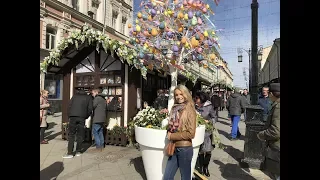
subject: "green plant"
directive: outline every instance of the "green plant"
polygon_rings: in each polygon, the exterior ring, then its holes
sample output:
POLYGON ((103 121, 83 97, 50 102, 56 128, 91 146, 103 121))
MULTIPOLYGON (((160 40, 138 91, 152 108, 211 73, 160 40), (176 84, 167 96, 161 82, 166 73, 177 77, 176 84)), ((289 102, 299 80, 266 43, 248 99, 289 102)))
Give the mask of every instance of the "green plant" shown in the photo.
POLYGON ((201 125, 205 125, 206 132, 207 131, 212 132, 212 144, 213 144, 217 147, 221 149, 224 149, 224 145, 221 142, 220 135, 218 131, 215 127, 215 125, 210 122, 211 121, 207 122, 206 122, 204 118, 198 113, 197 114, 197 122, 198 126, 199 124, 201 125))
POLYGON ((123 134, 127 135, 128 131, 127 133, 128 128, 124 126, 125 127, 120 126, 117 124, 111 129, 108 130, 110 131, 112 135, 117 136, 121 136, 123 134))

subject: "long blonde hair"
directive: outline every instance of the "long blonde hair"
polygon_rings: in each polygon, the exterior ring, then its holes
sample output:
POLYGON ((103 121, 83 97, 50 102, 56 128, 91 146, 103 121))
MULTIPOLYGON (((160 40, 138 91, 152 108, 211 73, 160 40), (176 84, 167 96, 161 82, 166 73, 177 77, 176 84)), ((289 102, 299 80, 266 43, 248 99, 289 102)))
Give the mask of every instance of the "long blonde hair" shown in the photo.
POLYGON ((44 96, 42 95, 44 94, 49 91, 45 90, 40 90, 40 96, 44 96))
MULTIPOLYGON (((182 94, 186 101, 187 106, 190 106, 191 108, 195 108, 193 100, 188 88, 185 86, 181 84, 179 84, 179 86, 178 84, 174 90, 175 93, 176 90, 180 90, 182 93, 182 94)), ((177 102, 174 96, 174 104, 177 104, 177 102)))

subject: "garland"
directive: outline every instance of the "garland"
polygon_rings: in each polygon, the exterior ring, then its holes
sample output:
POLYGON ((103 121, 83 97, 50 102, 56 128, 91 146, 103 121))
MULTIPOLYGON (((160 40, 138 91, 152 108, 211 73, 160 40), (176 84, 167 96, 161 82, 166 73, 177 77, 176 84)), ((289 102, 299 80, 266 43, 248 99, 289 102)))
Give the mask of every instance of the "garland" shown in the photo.
POLYGON ((40 71, 46 74, 48 65, 55 65, 57 66, 62 57, 62 55, 67 48, 74 45, 77 50, 79 46, 84 43, 88 41, 88 45, 95 46, 97 51, 102 47, 105 51, 110 50, 111 52, 111 56, 114 57, 114 53, 116 53, 122 62, 126 61, 129 65, 133 65, 136 68, 140 70, 142 76, 146 79, 147 69, 141 61, 137 59, 137 52, 132 48, 127 47, 124 43, 120 42, 117 40, 113 40, 109 38, 106 34, 101 34, 103 32, 94 30, 88 26, 84 25, 81 30, 76 30, 72 31, 70 36, 61 40, 58 45, 57 48, 50 52, 49 56, 45 57, 43 62, 40 65, 40 71))

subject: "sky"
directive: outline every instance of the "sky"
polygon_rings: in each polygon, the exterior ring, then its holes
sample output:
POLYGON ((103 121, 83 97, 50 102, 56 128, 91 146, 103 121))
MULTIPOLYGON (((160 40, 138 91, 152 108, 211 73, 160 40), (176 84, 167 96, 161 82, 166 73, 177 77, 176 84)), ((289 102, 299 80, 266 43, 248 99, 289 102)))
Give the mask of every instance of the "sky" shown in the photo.
MULTIPOLYGON (((251 47, 251 6, 252 0, 220 0, 220 1, 217 7, 213 0, 205 0, 214 11, 215 15, 210 18, 215 26, 221 31, 217 33, 219 37, 220 48, 219 52, 221 56, 228 64, 229 68, 233 75, 233 82, 234 86, 244 88, 247 86, 243 74, 243 69, 244 67, 248 78, 249 71, 248 69, 249 63, 248 54, 243 51, 243 63, 238 63, 238 54, 237 49, 240 48, 247 50, 251 47)), ((273 42, 276 38, 280 38, 280 0, 258 0, 259 5, 258 14, 258 45, 262 45, 264 47, 272 46, 273 42)), ((134 15, 138 12, 140 8, 139 5, 142 0, 134 0, 134 15)))

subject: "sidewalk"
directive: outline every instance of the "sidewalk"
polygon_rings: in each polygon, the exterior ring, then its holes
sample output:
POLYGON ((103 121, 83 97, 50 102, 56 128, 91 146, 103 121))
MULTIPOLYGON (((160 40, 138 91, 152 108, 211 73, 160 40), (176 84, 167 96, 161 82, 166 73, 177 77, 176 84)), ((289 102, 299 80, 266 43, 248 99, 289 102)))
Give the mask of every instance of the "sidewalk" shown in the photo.
MULTIPOLYGON (((85 152, 82 156, 71 159, 63 159, 62 157, 66 152, 68 142, 61 139, 61 116, 55 117, 48 117, 49 128, 46 132, 47 137, 49 140, 49 144, 45 145, 40 145, 40 172, 41 180, 50 180, 57 177, 57 180, 141 180, 146 179, 141 156, 139 151, 132 147, 107 146, 103 152, 94 154, 96 153, 85 152)), ((223 150, 217 149, 213 150, 209 170, 211 175, 210 180, 266 180, 271 179, 262 172, 258 170, 244 169, 240 168, 239 161, 243 155, 243 150, 244 140, 230 141, 227 138, 231 128, 228 120, 226 120, 227 116, 227 112, 220 112, 219 116, 222 117, 216 125, 219 130, 222 142, 227 148, 223 150)), ((245 123, 240 121, 239 126, 241 134, 245 134, 245 123)))

